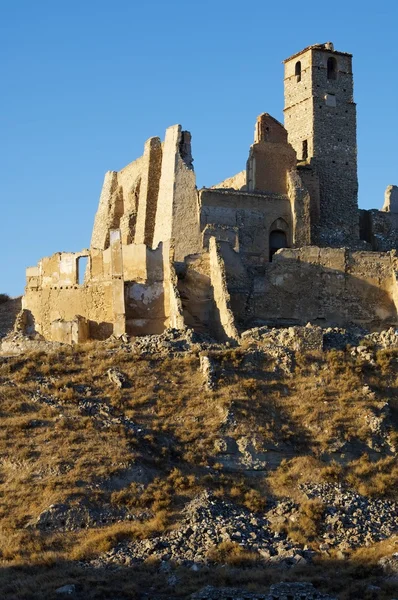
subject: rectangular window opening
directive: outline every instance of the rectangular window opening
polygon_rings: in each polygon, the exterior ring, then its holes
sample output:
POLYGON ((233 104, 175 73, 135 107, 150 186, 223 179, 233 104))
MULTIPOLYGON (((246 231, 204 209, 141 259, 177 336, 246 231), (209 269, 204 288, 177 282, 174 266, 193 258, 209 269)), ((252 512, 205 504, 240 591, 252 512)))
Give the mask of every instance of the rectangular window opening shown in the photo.
POLYGON ((308 158, 308 140, 304 140, 302 143, 302 160, 307 160, 308 158))
POLYGON ((89 257, 87 256, 82 256, 77 258, 77 263, 76 267, 77 273, 77 281, 78 285, 84 285, 86 276, 86 273, 88 265, 88 261, 89 257))

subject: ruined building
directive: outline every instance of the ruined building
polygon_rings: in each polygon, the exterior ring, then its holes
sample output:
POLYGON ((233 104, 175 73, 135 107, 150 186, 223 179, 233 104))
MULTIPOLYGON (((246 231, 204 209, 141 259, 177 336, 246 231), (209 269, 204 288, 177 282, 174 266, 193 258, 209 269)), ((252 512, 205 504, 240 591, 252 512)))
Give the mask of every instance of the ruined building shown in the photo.
POLYGON ((332 43, 310 46, 284 61, 285 127, 266 112, 258 117, 245 169, 213 187, 197 190, 191 150, 191 135, 178 124, 167 129, 163 143, 157 136, 145 142, 143 155, 118 172, 106 173, 89 249, 76 253, 57 253, 28 268, 26 290, 23 303, 30 327, 48 339, 63 341, 81 341, 89 338, 104 339, 111 335, 160 333, 167 327, 189 327, 221 339, 237 339, 241 331, 257 325, 284 325, 312 323, 323 325, 359 324, 374 330, 397 324, 397 303, 398 187, 388 186, 382 210, 358 210, 356 107, 353 97, 352 55, 334 50, 332 43))

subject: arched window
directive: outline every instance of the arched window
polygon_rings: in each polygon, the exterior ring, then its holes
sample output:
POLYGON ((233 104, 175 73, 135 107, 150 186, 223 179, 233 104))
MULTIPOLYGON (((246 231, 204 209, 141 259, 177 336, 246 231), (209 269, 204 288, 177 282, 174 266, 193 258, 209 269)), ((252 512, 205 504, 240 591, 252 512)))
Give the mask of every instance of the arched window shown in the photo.
POLYGON ((297 61, 295 65, 295 69, 296 81, 299 82, 301 81, 301 61, 297 61))
POLYGON ((270 232, 269 245, 269 259, 271 263, 273 255, 280 249, 288 247, 287 241, 287 237, 285 232, 281 230, 274 230, 270 232))
POLYGON ((327 79, 330 80, 336 80, 337 78, 337 62, 335 58, 333 57, 329 57, 327 63, 327 79))

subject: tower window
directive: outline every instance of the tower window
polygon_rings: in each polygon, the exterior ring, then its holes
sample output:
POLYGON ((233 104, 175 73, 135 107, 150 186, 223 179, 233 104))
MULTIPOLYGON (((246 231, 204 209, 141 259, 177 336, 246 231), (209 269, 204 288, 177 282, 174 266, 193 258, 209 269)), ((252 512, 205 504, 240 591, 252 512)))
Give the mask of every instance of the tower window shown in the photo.
POLYGON ((308 158, 308 141, 306 140, 305 139, 302 143, 302 160, 307 160, 308 158))
POLYGON ((335 58, 333 57, 329 57, 327 63, 327 79, 330 80, 336 80, 337 78, 337 62, 335 58))
POLYGON ((81 256, 77 258, 76 267, 76 278, 78 285, 84 285, 86 277, 86 274, 88 274, 88 256, 81 256))
POLYGON ((301 61, 298 61, 295 65, 295 71, 296 81, 299 82, 301 81, 301 61))

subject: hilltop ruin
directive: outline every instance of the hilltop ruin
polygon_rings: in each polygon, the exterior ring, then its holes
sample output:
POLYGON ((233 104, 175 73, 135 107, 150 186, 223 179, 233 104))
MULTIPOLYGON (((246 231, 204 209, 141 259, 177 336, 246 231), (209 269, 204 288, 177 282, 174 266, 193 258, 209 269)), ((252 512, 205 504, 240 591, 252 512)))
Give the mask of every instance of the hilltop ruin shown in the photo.
POLYGON ((382 210, 358 210, 356 107, 353 97, 352 55, 334 50, 333 43, 310 46, 285 61, 285 126, 266 113, 258 116, 245 170, 210 188, 197 189, 191 147, 191 134, 178 124, 167 129, 164 141, 154 136, 145 142, 143 155, 119 171, 106 173, 89 249, 74 253, 58 253, 42 259, 37 266, 28 268, 23 305, 26 331, 37 331, 47 339, 69 343, 112 336, 156 334, 168 327, 181 329, 187 326, 221 340, 237 340, 243 330, 259 325, 285 326, 311 323, 323 326, 355 324, 374 330, 397 325, 398 294, 396 249, 398 244, 398 187, 388 186, 382 210))

